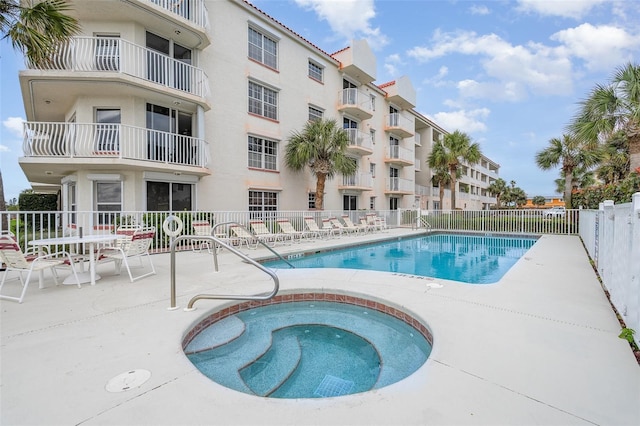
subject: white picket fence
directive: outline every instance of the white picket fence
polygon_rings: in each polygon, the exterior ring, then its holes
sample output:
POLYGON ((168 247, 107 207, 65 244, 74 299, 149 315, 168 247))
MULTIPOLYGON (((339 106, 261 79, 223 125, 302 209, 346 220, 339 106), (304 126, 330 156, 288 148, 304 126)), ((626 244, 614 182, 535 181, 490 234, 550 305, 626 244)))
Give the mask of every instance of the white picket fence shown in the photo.
POLYGON ((584 210, 580 211, 579 228, 579 233, 589 254, 593 260, 602 281, 605 290, 609 293, 611 301, 628 328, 635 330, 634 341, 640 345, 640 193, 634 193, 631 203, 615 205, 612 201, 606 201, 600 205, 599 210, 584 210))

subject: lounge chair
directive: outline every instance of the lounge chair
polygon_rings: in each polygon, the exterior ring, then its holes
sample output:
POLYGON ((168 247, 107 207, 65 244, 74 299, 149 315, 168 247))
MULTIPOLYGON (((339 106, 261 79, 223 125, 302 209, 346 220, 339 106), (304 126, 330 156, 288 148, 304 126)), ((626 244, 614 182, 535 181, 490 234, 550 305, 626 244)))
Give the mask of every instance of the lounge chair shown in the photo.
POLYGON ((328 228, 320 228, 312 217, 305 217, 304 220, 305 225, 308 231, 312 235, 316 236, 319 238, 329 238, 333 236, 334 232, 332 227, 328 228))
POLYGON ((373 214, 368 214, 366 215, 368 223, 376 230, 378 230, 382 231, 387 229, 386 219, 384 218, 378 217, 377 215, 373 214))
POLYGON ((335 227, 330 218, 326 218, 328 219, 322 219, 322 223, 323 223, 322 229, 326 231, 331 233, 332 236, 339 235, 337 236, 342 236, 344 229, 335 227))
POLYGON ((0 236, 0 260, 5 265, 5 269, 2 280, 0 283, 0 299, 13 300, 22 303, 28 287, 32 273, 36 271, 40 272, 40 280, 39 287, 44 288, 43 277, 43 272, 46 268, 51 270, 56 285, 58 285, 58 278, 56 267, 62 266, 68 264, 79 288, 81 286, 80 281, 77 276, 73 260, 68 252, 63 251, 47 254, 26 256, 17 242, 13 239, 11 235, 6 234, 0 236), (19 279, 22 286, 22 290, 20 296, 10 296, 2 293, 9 271, 15 271, 19 273, 19 279), (27 272, 26 278, 23 279, 23 273, 27 272))
POLYGON ((355 232, 366 232, 367 228, 362 226, 361 224, 354 224, 351 219, 348 215, 344 215, 343 214, 342 219, 347 229, 355 230, 355 232))
POLYGON ((101 248, 98 252, 97 258, 100 263, 114 261, 116 268, 116 273, 120 275, 123 264, 126 268, 131 282, 155 274, 156 272, 150 256, 149 250, 155 237, 156 228, 152 226, 150 227, 142 227, 134 231, 130 237, 124 234, 123 238, 119 239, 115 246, 101 248), (134 276, 131 268, 130 259, 138 258, 140 263, 139 267, 144 267, 142 262, 144 257, 147 259, 150 271, 134 276))
POLYGON ((297 241, 300 242, 304 237, 309 238, 313 234, 307 231, 299 231, 294 228, 289 219, 278 219, 277 223, 282 233, 290 237, 293 242, 297 241))
POLYGON ((284 243, 286 239, 292 240, 292 236, 283 234, 275 233, 272 232, 267 228, 265 223, 261 221, 254 220, 249 222, 252 230, 254 234, 258 239, 266 244, 273 246, 279 242, 284 243))
MULTIPOLYGON (((211 236, 212 228, 209 221, 203 220, 192 220, 192 226, 194 230, 194 235, 199 236, 211 236)), ((191 240, 192 248, 193 251, 202 251, 203 248, 206 248, 209 253, 211 253, 211 241, 206 239, 202 240, 191 240)))
POLYGON ((364 232, 372 232, 375 230, 374 226, 373 226, 368 223, 366 218, 362 217, 359 220, 362 228, 366 231, 364 232))
POLYGON ((334 228, 339 230, 341 234, 345 232, 348 233, 354 233, 358 231, 354 228, 350 228, 342 224, 336 217, 329 218, 330 222, 334 228))
POLYGON ((236 237, 234 237, 238 242, 238 243, 241 248, 243 244, 247 246, 248 249, 256 249, 259 243, 259 241, 257 237, 249 232, 244 226, 234 224, 229 226, 230 232, 236 237))

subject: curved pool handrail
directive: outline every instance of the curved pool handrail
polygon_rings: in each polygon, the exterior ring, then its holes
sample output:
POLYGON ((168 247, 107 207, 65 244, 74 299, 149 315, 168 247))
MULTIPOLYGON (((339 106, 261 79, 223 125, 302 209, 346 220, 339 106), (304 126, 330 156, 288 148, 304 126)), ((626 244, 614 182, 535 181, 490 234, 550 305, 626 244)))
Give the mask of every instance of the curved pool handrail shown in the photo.
MULTIPOLYGON (((196 301, 202 299, 250 300, 267 300, 273 298, 277 293, 279 289, 279 280, 275 272, 257 262, 227 243, 214 236, 183 235, 178 237, 173 240, 170 246, 170 281, 171 286, 170 305, 169 310, 177 309, 176 298, 176 287, 175 278, 176 274, 175 249, 179 242, 183 240, 205 240, 212 241, 215 247, 220 246, 228 250, 269 275, 274 280, 274 288, 270 293, 258 295, 249 295, 245 296, 239 295, 227 295, 199 294, 191 298, 186 309, 190 310, 194 309, 193 306, 196 301)), ((217 270, 217 256, 214 249, 214 257, 216 261, 216 272, 217 270)))

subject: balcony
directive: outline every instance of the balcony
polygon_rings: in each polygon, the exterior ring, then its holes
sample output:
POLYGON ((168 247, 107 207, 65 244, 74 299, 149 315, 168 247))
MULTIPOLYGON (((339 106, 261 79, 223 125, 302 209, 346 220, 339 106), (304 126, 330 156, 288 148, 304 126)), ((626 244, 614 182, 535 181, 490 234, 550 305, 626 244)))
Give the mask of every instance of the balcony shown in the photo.
POLYGON ((154 168, 166 171, 167 167, 177 172, 182 171, 203 175, 210 174, 199 169, 206 168, 209 162, 209 145, 204 139, 121 124, 74 123, 62 122, 24 122, 23 157, 19 160, 29 180, 38 182, 43 180, 34 179, 34 175, 45 174, 42 170, 51 168, 57 164, 63 167, 74 168, 68 164, 93 164, 115 168, 154 168))
POLYGON ((342 183, 338 185, 338 189, 343 190, 347 189, 350 190, 363 191, 372 190, 373 186, 373 179, 371 173, 358 173, 348 176, 343 176, 342 183))
POLYGON ((415 107, 416 103, 416 92, 408 76, 403 76, 394 81, 380 86, 387 94, 386 98, 388 102, 392 103, 403 109, 410 109, 415 107))
POLYGON ((336 60, 340 61, 340 70, 350 77, 362 84, 367 84, 376 80, 376 58, 366 40, 353 40, 351 46, 332 55, 336 60))
POLYGON ((429 196, 431 193, 431 187, 429 187, 422 185, 416 184, 415 187, 415 192, 414 190, 415 195, 425 196, 429 196))
POLYGON ((418 158, 414 158, 414 164, 415 170, 416 172, 420 172, 422 169, 422 161, 418 158))
POLYGON ((370 119, 373 115, 373 111, 372 100, 370 96, 356 88, 347 88, 349 89, 344 89, 339 92, 339 96, 338 109, 340 112, 347 113, 361 120, 370 119))
POLYGON ((414 142, 416 146, 422 146, 421 139, 421 134, 419 133, 415 133, 414 138, 414 142))
POLYGON ((386 179, 385 194, 406 195, 414 194, 415 186, 414 182, 412 180, 395 177, 391 177, 386 179))
POLYGON ((414 123, 410 120, 403 116, 399 113, 393 113, 385 116, 385 126, 384 131, 391 132, 403 138, 407 138, 414 135, 414 123))
POLYGON ((343 129, 348 133, 350 142, 347 148, 348 152, 359 155, 369 155, 373 153, 373 147, 371 137, 371 135, 356 129, 348 128, 350 129, 343 129))
POLYGON ((409 166, 414 165, 414 156, 413 152, 405 148, 395 145, 391 145, 388 150, 384 160, 386 164, 387 163, 403 166, 409 166))
POLYGON ((209 28, 208 12, 205 4, 205 0, 150 0, 150 2, 158 6, 166 11, 168 11, 200 27, 209 28))

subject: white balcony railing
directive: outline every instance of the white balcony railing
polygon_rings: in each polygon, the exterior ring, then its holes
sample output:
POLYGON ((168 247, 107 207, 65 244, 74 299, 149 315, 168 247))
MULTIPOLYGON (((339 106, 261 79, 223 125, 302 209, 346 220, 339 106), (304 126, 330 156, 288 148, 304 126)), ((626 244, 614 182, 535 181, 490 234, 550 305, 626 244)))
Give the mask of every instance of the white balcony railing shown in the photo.
POLYGON ((415 187, 415 195, 429 196, 431 192, 431 187, 429 187, 422 185, 416 184, 415 187))
POLYGON ((414 163, 415 171, 419 171, 418 172, 422 170, 422 163, 420 159, 418 158, 414 158, 414 163))
POLYGON ((205 4, 205 0, 151 0, 151 2, 163 8, 164 9, 176 14, 189 21, 204 28, 209 28, 208 12, 205 4))
POLYGON ((372 139, 370 134, 361 131, 357 129, 351 128, 343 129, 348 133, 350 142, 349 145, 351 147, 355 147, 363 149, 368 151, 372 151, 373 149, 372 139))
POLYGON ((24 132, 23 149, 25 157, 101 158, 117 158, 159 162, 199 167, 207 167, 209 160, 209 149, 207 141, 198 138, 121 124, 89 124, 58 122, 24 122, 24 132))
POLYGON ((403 116, 399 113, 393 113, 386 115, 386 121, 385 121, 387 129, 393 129, 391 130, 401 131, 403 135, 414 135, 414 126, 411 120, 403 116))
POLYGON ((201 97, 207 97, 209 93, 208 77, 203 70, 181 61, 172 58, 142 46, 134 44, 116 37, 74 37, 70 42, 60 48, 58 52, 51 57, 48 63, 31 64, 29 68, 40 69, 63 70, 94 72, 118 72, 174 89, 180 90, 201 97))
POLYGON ((386 179, 386 190, 392 192, 398 192, 413 193, 415 189, 415 185, 413 181, 408 179, 401 178, 395 177, 391 177, 386 179))
POLYGON ((389 148, 389 155, 388 159, 397 160, 407 163, 413 163, 414 159, 413 151, 396 145, 390 145, 389 148))
POLYGON ((340 105, 344 107, 350 106, 361 110, 367 112, 370 116, 373 112, 372 98, 365 93, 355 88, 347 88, 349 89, 344 89, 339 92, 340 105))
POLYGON ((422 145, 421 140, 421 135, 419 133, 415 133, 414 138, 415 144, 416 146, 420 146, 422 145))
POLYGON ((373 184, 373 179, 371 173, 358 173, 348 176, 343 176, 342 186, 347 187, 372 188, 373 184))

